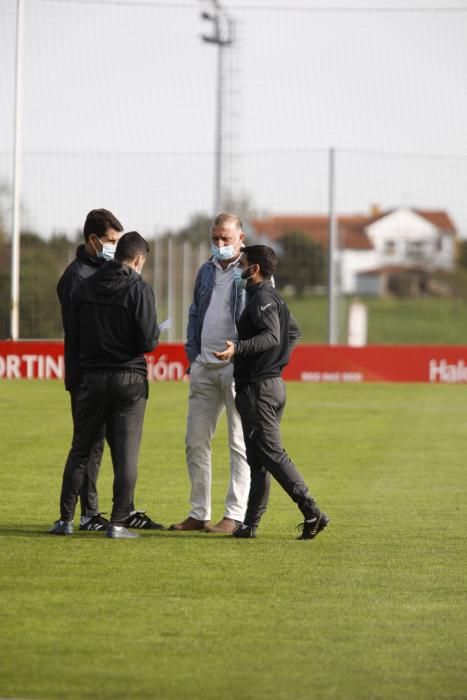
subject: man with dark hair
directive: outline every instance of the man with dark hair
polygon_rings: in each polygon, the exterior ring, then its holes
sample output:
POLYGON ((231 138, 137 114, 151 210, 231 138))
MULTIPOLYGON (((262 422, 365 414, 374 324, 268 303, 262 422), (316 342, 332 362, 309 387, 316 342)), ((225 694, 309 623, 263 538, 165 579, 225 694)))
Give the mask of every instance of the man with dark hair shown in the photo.
MULTIPOLYGON (((57 285, 57 294, 60 302, 62 321, 64 332, 64 363, 65 387, 70 393, 72 417, 74 422, 77 390, 79 383, 78 348, 73 345, 70 338, 70 326, 73 305, 78 288, 83 280, 95 273, 106 260, 113 258, 116 245, 123 231, 122 225, 112 213, 105 209, 94 209, 88 213, 84 226, 84 243, 78 246, 75 260, 66 268, 57 285)), ((101 463, 105 441, 105 425, 100 433, 96 437, 95 442, 92 446, 80 494, 81 511, 80 530, 97 531, 106 529, 109 521, 99 513, 97 487, 97 480, 101 463)))
MULTIPOLYGON (((78 246, 75 260, 66 268, 57 285, 57 293, 61 307, 62 322, 64 331, 64 354, 65 388, 70 393, 72 417, 74 422, 77 388, 79 384, 78 348, 70 342, 70 326, 73 306, 77 291, 82 281, 92 275, 107 261, 113 259, 117 243, 123 232, 122 224, 109 210, 101 208, 90 211, 86 218, 83 230, 84 243, 78 246)), ((98 531, 107 529, 109 521, 99 512, 97 488, 97 483, 105 441, 105 425, 91 448, 80 497, 81 509, 80 530, 89 531, 98 531)), ((136 511, 132 503, 131 514, 127 526, 150 529, 160 529, 162 526, 152 521, 144 511, 136 511)))
POLYGON ((60 518, 48 532, 58 535, 71 535, 73 531, 73 518, 77 499, 82 487, 87 465, 93 445, 105 429, 110 447, 114 472, 113 505, 107 536, 113 538, 132 538, 138 536, 124 527, 130 516, 132 499, 137 476, 137 464, 146 402, 148 395, 147 365, 144 353, 152 351, 158 342, 159 332, 153 290, 140 277, 149 249, 147 242, 136 231, 123 234, 118 243, 113 261, 108 261, 80 285, 77 291, 70 323, 70 342, 78 354, 80 378, 75 397, 73 441, 64 470, 60 506, 60 518))
POLYGON ((313 539, 330 522, 325 513, 321 512, 308 490, 303 478, 282 447, 280 435, 280 422, 285 405, 285 388, 281 375, 283 369, 288 363, 291 350, 300 336, 300 331, 285 302, 272 286, 271 281, 277 262, 276 254, 271 247, 260 245, 243 247, 236 274, 236 281, 239 286, 246 288, 247 298, 245 309, 238 323, 238 340, 226 341, 226 350, 214 354, 221 360, 233 360, 236 392, 236 404, 241 417, 248 459, 251 471, 251 484, 246 515, 243 523, 234 530, 233 535, 239 538, 251 538, 256 536, 256 530, 268 504, 271 474, 298 506, 304 517, 299 540, 313 539))

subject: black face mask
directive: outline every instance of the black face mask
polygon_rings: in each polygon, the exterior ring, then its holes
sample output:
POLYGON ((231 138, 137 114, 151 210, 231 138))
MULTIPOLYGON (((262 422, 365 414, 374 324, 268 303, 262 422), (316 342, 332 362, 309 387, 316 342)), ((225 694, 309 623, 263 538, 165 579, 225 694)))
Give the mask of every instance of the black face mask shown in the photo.
POLYGON ((244 271, 240 268, 234 268, 234 279, 235 283, 238 287, 242 289, 246 288, 249 279, 251 279, 251 275, 247 277, 248 270, 255 265, 249 265, 244 271))

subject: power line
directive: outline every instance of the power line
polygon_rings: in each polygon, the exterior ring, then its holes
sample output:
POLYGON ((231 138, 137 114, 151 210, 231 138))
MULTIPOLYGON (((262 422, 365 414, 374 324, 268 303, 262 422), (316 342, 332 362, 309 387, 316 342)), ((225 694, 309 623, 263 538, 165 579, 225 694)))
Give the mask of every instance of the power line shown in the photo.
POLYGON ((183 2, 153 2, 150 0, 35 0, 44 3, 54 3, 64 5, 78 4, 85 5, 94 6, 98 5, 103 6, 123 6, 132 7, 137 6, 144 7, 148 7, 156 9, 185 9, 196 10, 196 5, 183 2))
POLYGON ((240 10, 291 12, 316 13, 370 13, 374 14, 383 13, 415 13, 422 12, 426 13, 467 12, 467 7, 462 7, 458 6, 452 7, 372 7, 338 7, 314 6, 316 7, 290 6, 283 7, 275 5, 239 5, 231 9, 235 11, 240 10))
MULTIPOLYGON (((32 150, 23 149, 24 156, 31 157, 53 157, 64 158, 75 157, 79 158, 120 157, 142 158, 147 157, 173 157, 212 156, 213 150, 138 150, 132 151, 108 150, 32 150)), ((361 155, 405 158, 444 159, 452 159, 456 160, 467 159, 467 153, 462 152, 456 153, 448 153, 397 151, 358 148, 336 147, 335 151, 336 155, 342 154, 347 155, 361 155)), ((322 154, 329 154, 329 147, 311 147, 309 148, 255 149, 241 149, 235 150, 234 155, 244 156, 267 155, 276 156, 322 154)), ((2 149, 0 155, 5 156, 11 155, 13 151, 2 149)))
MULTIPOLYGON (((415 13, 450 13, 467 12, 467 6, 433 7, 380 7, 362 6, 358 7, 320 6, 309 7, 305 6, 291 6, 242 4, 232 7, 224 6, 229 12, 244 11, 262 11, 288 13, 356 13, 386 14, 391 13, 402 13, 406 14, 415 13)), ((158 9, 186 9, 195 10, 197 4, 184 2, 163 2, 147 0, 37 0, 41 2, 53 2, 59 4, 77 4, 93 6, 122 6, 133 7, 137 6, 158 9)))

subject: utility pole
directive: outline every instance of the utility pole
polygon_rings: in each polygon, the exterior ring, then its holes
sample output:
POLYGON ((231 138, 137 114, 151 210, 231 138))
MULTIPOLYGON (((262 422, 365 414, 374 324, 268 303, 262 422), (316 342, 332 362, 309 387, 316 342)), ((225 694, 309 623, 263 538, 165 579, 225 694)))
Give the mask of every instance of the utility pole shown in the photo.
POLYGON ((216 106, 215 135, 215 145, 214 184, 213 217, 220 212, 222 201, 223 132, 223 106, 224 88, 223 81, 224 59, 224 50, 234 42, 234 24, 232 19, 221 6, 218 0, 210 0, 211 10, 201 12, 202 19, 211 23, 211 34, 201 34, 202 40, 207 43, 214 44, 217 48, 216 106))
POLYGON ((16 25, 15 86, 15 110, 14 143, 13 188, 13 205, 11 251, 11 292, 10 315, 10 335, 12 340, 17 340, 19 336, 19 309, 20 277, 20 225, 21 175, 22 141, 22 83, 23 75, 22 70, 23 48, 23 0, 17 0, 16 25))
POLYGON ((338 269, 339 264, 338 255, 338 225, 335 207, 335 148, 329 148, 328 193, 329 200, 328 218, 329 234, 328 257, 328 344, 334 345, 338 344, 339 336, 338 297, 338 269))

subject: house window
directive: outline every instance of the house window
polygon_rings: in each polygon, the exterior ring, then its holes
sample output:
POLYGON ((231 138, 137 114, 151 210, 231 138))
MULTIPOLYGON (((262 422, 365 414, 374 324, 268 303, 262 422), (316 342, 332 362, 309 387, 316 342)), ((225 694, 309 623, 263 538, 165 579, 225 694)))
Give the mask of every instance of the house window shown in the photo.
POLYGON ((425 255, 425 241, 408 241, 406 251, 407 249, 407 257, 413 260, 420 260, 424 259, 425 255))
POLYGON ((391 240, 386 240, 384 244, 384 254, 388 256, 394 255, 395 251, 395 241, 391 240))
POLYGON ((443 250, 443 238, 440 234, 440 236, 438 236, 436 244, 436 249, 439 253, 440 252, 443 250))

